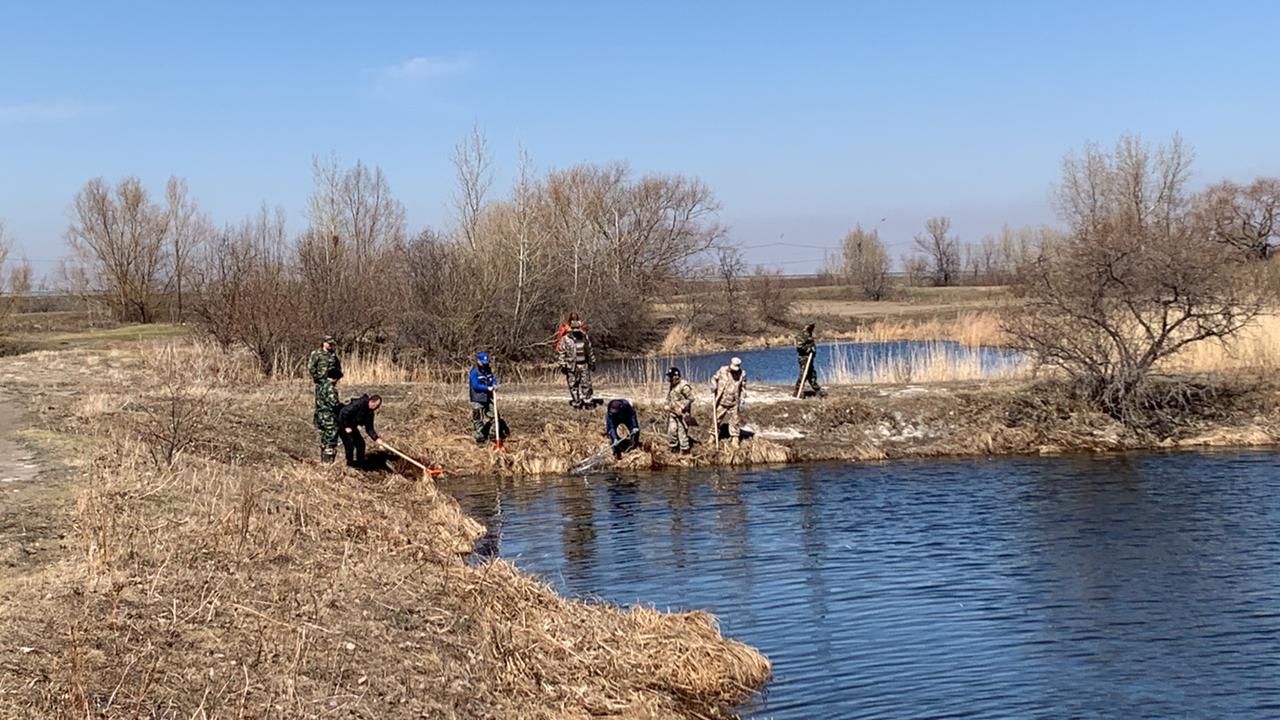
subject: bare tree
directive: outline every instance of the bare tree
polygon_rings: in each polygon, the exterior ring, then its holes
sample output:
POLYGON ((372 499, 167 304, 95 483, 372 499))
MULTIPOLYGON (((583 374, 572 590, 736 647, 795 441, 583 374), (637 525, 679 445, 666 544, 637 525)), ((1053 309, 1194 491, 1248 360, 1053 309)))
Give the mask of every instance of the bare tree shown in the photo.
POLYGON ((349 169, 342 169, 335 158, 314 162, 315 188, 309 202, 309 226, 299 241, 297 250, 302 292, 313 332, 332 333, 344 344, 366 340, 391 318, 396 300, 387 290, 387 278, 403 249, 406 233, 403 206, 394 197, 380 168, 370 168, 359 161, 349 169))
POLYGON ((456 146, 452 157, 457 183, 453 197, 459 230, 463 239, 473 251, 477 249, 480 217, 489 190, 492 184, 492 159, 489 152, 487 139, 479 127, 475 126, 468 137, 456 146))
POLYGON ((875 301, 882 300, 888 290, 890 263, 886 247, 880 237, 877 229, 867 231, 858 225, 843 238, 841 249, 843 262, 842 273, 868 299, 875 301))
POLYGON ((914 242, 916 247, 923 255, 930 267, 934 284, 938 286, 948 286, 952 284, 961 267, 961 257, 958 239, 950 235, 951 223, 950 219, 944 216, 930 218, 926 223, 925 233, 915 235, 914 242))
POLYGON ((225 229, 211 240, 193 277, 195 288, 194 311, 200 326, 224 347, 244 347, 252 354, 264 376, 288 369, 314 341, 302 307, 301 286, 292 261, 294 251, 287 238, 285 213, 281 207, 270 212, 264 205, 256 215, 225 229))
POLYGON ((164 286, 163 274, 168 258, 166 243, 168 216, 165 210, 152 203, 138 178, 130 177, 113 186, 100 178, 89 181, 76 196, 73 205, 73 221, 67 232, 67 241, 93 297, 107 305, 118 319, 144 323, 153 321, 159 296, 164 286))
POLYGON ((1247 187, 1226 181, 1210 187, 1197 198, 1197 209, 1217 240, 1237 249, 1252 258, 1267 259, 1280 239, 1280 178, 1258 178, 1247 187))
POLYGON ((184 179, 171 177, 166 186, 166 196, 167 216, 165 221, 168 257, 170 265, 169 276, 174 302, 173 319, 180 322, 184 316, 184 288, 190 269, 190 258, 198 251, 201 244, 207 240, 211 232, 209 220, 200 212, 196 203, 188 197, 187 183, 184 179))
POLYGON ((711 273, 717 283, 718 292, 713 311, 713 317, 722 330, 737 332, 745 330, 747 325, 746 303, 744 301, 746 264, 740 249, 734 246, 725 245, 716 249, 715 263, 711 268, 711 273))
POLYGON ((17 267, 13 267, 7 278, 3 273, 13 249, 12 239, 7 235, 5 222, 0 218, 0 325, 1 327, 18 308, 21 298, 30 291, 30 264, 25 261, 17 267), (25 268, 25 279, 23 274, 25 268))
POLYGON ((1191 157, 1176 137, 1170 145, 1153 149, 1128 136, 1109 154, 1089 145, 1080 157, 1068 157, 1058 198, 1062 218, 1069 228, 1066 236, 1044 238, 1035 261, 1028 265, 1019 281, 1027 303, 1005 323, 1016 344, 1042 364, 1064 369, 1107 411, 1129 423, 1149 422, 1147 382, 1161 361, 1190 344, 1204 340, 1229 338, 1254 318, 1261 308, 1260 295, 1236 252, 1217 240, 1191 209, 1185 186, 1191 157))

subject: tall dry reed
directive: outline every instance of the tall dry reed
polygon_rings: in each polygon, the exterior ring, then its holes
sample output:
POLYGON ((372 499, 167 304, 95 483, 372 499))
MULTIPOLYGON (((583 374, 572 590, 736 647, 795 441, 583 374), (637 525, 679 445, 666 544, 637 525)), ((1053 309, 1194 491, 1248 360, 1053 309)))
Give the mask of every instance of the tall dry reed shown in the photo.
POLYGON ((970 349, 943 342, 932 342, 887 354, 869 354, 855 345, 838 345, 833 348, 833 362, 824 375, 829 384, 883 384, 928 383, 982 380, 1008 380, 1028 377, 1030 370, 1029 363, 1015 356, 1001 357, 985 356, 970 349))

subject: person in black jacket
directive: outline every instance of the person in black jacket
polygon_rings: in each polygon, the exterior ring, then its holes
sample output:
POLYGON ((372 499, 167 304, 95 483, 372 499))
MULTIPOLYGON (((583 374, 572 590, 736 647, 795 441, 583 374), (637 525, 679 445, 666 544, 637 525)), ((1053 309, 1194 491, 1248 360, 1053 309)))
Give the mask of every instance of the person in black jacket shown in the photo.
POLYGON ((366 444, 359 428, 363 427, 376 445, 381 445, 381 440, 374 426, 374 415, 383 402, 380 396, 366 394, 347 403, 339 410, 337 418, 340 437, 342 441, 347 465, 353 468, 364 465, 366 444))

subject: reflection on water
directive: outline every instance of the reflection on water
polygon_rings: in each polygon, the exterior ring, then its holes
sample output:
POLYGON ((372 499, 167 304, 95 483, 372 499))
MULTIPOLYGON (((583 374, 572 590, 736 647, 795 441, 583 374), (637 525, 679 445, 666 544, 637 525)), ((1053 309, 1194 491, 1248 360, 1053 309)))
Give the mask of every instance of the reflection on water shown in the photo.
POLYGON ((1280 452, 1020 459, 810 467, 604 479, 567 478, 537 486, 498 486, 468 481, 451 489, 492 532, 482 550, 512 558, 522 567, 546 577, 566 593, 674 609, 707 608, 718 615, 725 633, 761 648, 774 661, 775 681, 743 713, 775 718, 856 717, 1280 717, 1280 452))

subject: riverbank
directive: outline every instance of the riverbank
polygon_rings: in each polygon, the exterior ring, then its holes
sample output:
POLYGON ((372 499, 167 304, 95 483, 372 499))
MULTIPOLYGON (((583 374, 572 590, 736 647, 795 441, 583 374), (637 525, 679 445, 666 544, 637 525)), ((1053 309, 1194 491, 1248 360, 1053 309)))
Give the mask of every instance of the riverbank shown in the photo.
MULTIPOLYGON (((24 514, 21 526, 47 525, 57 545, 29 561, 0 566, 0 625, 9 640, 0 649, 0 717, 353 717, 720 718, 769 678, 769 662, 755 650, 721 636, 712 617, 702 612, 674 613, 569 600, 499 559, 470 566, 465 560, 483 530, 430 482, 390 472, 363 473, 315 463, 304 385, 295 382, 261 384, 240 364, 190 345, 171 349, 134 343, 121 348, 32 353, 0 360, 0 376, 30 414, 17 436, 44 470, 24 483, 47 482, 65 501, 24 508, 3 497, 5 515, 24 514)), ((383 423, 392 438, 404 428, 389 417, 383 423)))
MULTIPOLYGON (((704 420, 691 456, 672 453, 666 446, 662 408, 663 386, 651 385, 614 389, 617 394, 632 399, 642 419, 643 449, 628 453, 610 468, 629 471, 830 461, 855 461, 952 456, 1025 455, 1223 446, 1280 445, 1280 386, 1262 375, 1225 374, 1191 381, 1196 401, 1167 413, 1167 421, 1141 430, 1129 427, 1096 410, 1058 383, 1029 381, 952 383, 828 388, 828 397, 796 400, 785 387, 753 387, 748 397, 744 423, 755 435, 737 448, 725 442, 715 445, 709 433, 711 411, 708 393, 700 388, 694 416, 704 420)), ((466 423, 467 405, 447 386, 399 394, 394 386, 380 389, 389 400, 387 427, 394 421, 410 429, 404 444, 420 457, 439 463, 458 476, 494 474, 528 477, 564 473, 606 445, 601 411, 586 413, 568 408, 560 392, 550 389, 512 390, 503 407, 513 432, 503 454, 472 443, 466 423), (432 402, 418 402, 423 396, 437 398, 432 402)), ((609 388, 601 388, 604 397, 613 397, 609 388)))

